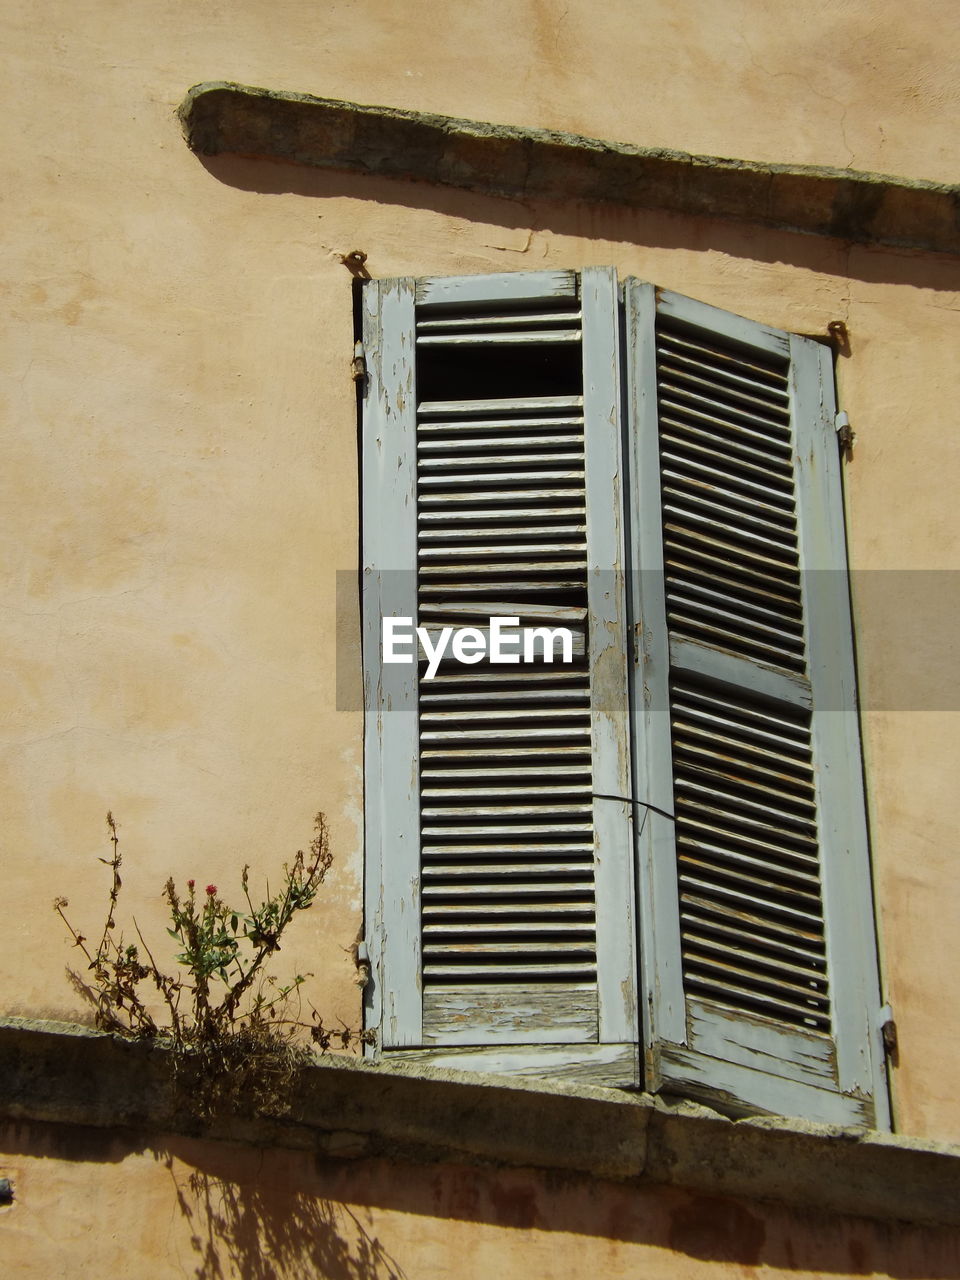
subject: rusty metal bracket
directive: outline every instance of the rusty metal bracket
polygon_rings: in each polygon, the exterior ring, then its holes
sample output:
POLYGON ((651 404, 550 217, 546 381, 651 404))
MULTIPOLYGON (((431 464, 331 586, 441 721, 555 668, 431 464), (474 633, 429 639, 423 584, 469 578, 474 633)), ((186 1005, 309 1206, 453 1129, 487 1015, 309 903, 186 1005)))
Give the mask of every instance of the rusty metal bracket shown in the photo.
POLYGON ((365 381, 367 374, 367 368, 364 349, 362 342, 358 340, 355 344, 353 357, 351 361, 351 374, 353 381, 359 383, 365 381))
POLYGON ((898 1039, 897 1026, 893 1016, 892 1007, 888 1003, 879 1010, 878 1021, 885 1053, 890 1056, 896 1053, 898 1046, 898 1039))
POLYGON ((856 439, 856 435, 851 426, 848 415, 844 410, 836 413, 835 426, 841 451, 846 457, 850 456, 856 439))
POLYGON ((368 943, 360 936, 352 949, 357 972, 356 984, 362 988, 369 983, 371 976, 371 962, 368 943))

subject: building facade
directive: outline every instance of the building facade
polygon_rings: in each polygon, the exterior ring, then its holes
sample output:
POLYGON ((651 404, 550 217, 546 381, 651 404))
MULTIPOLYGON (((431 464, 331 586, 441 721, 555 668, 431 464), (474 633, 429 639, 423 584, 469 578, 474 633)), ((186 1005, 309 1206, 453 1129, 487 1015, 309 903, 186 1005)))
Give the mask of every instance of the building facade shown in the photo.
MULTIPOLYGON (((5 372, 4 869, 8 924, 3 1005, 12 1063, 32 1062, 23 1035, 62 1035, 90 1013, 64 974, 76 954, 49 904, 61 893, 86 934, 103 925, 107 809, 120 823, 125 910, 148 938, 165 938, 164 881, 194 879, 238 898, 241 866, 265 882, 307 840, 315 811, 327 813, 335 862, 316 904, 293 925, 276 960, 279 977, 310 973, 304 990, 328 1023, 370 1027, 380 1038, 369 1059, 442 1088, 432 1069, 507 1072, 537 1115, 537 1081, 577 1107, 621 1086, 705 1126, 756 1114, 885 1131, 900 1154, 960 1141, 959 1047, 951 979, 960 959, 954 775, 960 755, 955 647, 958 450, 950 423, 958 378, 956 186, 951 144, 958 101, 951 5, 925 0, 912 13, 855 1, 791 11, 756 0, 727 5, 383 5, 128 6, 50 3, 3 17, 9 74, 5 372), (538 600, 587 629, 583 661, 610 653, 582 678, 594 773, 547 776, 576 737, 558 685, 543 704, 569 736, 534 752, 515 851, 525 869, 563 863, 543 900, 564 903, 585 861, 598 868, 588 942, 583 910, 547 935, 554 969, 521 990, 509 965, 533 972, 546 916, 509 908, 526 941, 503 953, 501 932, 455 932, 457 881, 493 890, 510 859, 449 861, 429 837, 434 779, 448 848, 492 844, 479 825, 549 715, 451 683, 451 703, 398 713, 372 653, 381 614, 430 616, 414 511, 416 433, 484 400, 506 403, 552 400, 505 451, 535 478, 493 484, 501 497, 550 491, 551 513, 588 503, 583 563, 548 520, 546 577, 500 603, 538 600), (641 579, 661 564, 640 551, 670 523, 670 486, 642 489, 643 456, 657 433, 638 424, 644 395, 670 401, 669 375, 642 371, 642 307, 660 301, 668 342, 715 340, 742 363, 698 394, 725 399, 737 468, 691 517, 716 549, 725 510, 744 513, 734 543, 787 546, 822 619, 698 596, 761 675, 731 712, 732 668, 661 670, 655 653, 691 639, 641 579), (651 941, 668 916, 676 797, 702 780, 663 725, 712 690, 709 715, 741 724, 733 774, 762 734, 807 732, 798 647, 841 683, 813 707, 832 744, 809 765, 815 812, 805 830, 795 783, 737 784, 737 857, 767 859, 773 934, 741 919, 733 977, 720 900, 704 936, 670 918, 674 943, 651 941), (500 705, 516 713, 512 738, 497 719, 499 762, 475 738, 410 781, 420 736, 500 705), (792 413, 784 487, 744 450, 778 416, 779 341, 819 373, 783 373, 792 413), (691 982, 711 1006, 736 1007, 749 1034, 732 1059, 709 1028, 710 1066, 691 1062, 691 982), (497 325, 546 336, 470 384, 466 346, 497 325), (859 1025, 819 1076, 807 1053, 842 1006, 859 1025), (450 776, 473 755, 493 784, 473 778, 467 834, 449 814, 450 776), (810 905, 804 848, 833 849, 811 920, 780 927, 810 905), (755 805, 787 813, 786 862, 763 850, 755 805), (763 514, 794 504, 793 481, 823 499, 791 534, 763 514), (401 392, 433 377, 432 411, 418 417, 401 392), (586 984, 611 1032, 581 1035, 586 984), (778 1056, 790 1088, 746 1087, 778 1056), (399 573, 397 594, 372 603, 370 574, 399 573), (568 478, 622 468, 619 493, 568 478), (807 1048, 771 1049, 780 1016, 807 1048), (839 559, 813 549, 831 520, 839 559), (689 956, 705 936, 713 978, 689 956)), ((492 1266, 559 1277, 586 1271, 957 1274, 956 1226, 936 1198, 954 1168, 947 1157, 903 1227, 880 1192, 840 1203, 812 1191, 839 1159, 824 1134, 793 1194, 772 1172, 796 1134, 733 1182, 704 1173, 715 1137, 698 1129, 674 1179, 645 1147, 647 1168, 520 1145, 511 1153, 441 1131, 430 1093, 431 1159, 371 1142, 387 1102, 316 1142, 181 1135, 154 1121, 11 1104, 1 1146, 12 1198, 0 1214, 19 1275, 77 1275, 105 1262, 130 1275, 481 1275, 492 1266)), ((679 469, 689 479, 714 447, 690 435, 679 469)), ((438 432, 441 475, 457 474, 456 433, 438 432)), ((483 591, 441 559, 435 580, 483 591)), ((514 555, 497 588, 534 571, 514 555)), ((908 1175, 873 1167, 864 1186, 908 1175)))

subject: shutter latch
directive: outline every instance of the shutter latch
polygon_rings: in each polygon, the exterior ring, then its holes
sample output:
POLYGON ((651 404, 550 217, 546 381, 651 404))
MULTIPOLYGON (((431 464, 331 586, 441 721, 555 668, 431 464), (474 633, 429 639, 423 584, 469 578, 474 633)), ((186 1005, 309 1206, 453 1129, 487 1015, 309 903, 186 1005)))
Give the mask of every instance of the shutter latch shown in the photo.
POLYGON ((848 413, 841 411, 836 414, 835 421, 835 426, 841 451, 848 458, 855 442, 856 436, 850 424, 848 413))
POLYGON ((889 1057, 896 1053, 898 1045, 897 1027, 893 1015, 892 1007, 888 1003, 880 1009, 878 1016, 878 1023, 885 1052, 889 1057))

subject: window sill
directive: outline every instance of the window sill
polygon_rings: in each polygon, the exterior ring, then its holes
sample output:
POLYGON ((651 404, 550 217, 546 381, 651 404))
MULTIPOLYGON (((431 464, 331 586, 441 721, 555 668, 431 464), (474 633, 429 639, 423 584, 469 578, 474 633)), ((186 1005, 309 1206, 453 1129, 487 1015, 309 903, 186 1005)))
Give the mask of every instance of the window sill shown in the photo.
POLYGON ((860 1130, 835 1128, 780 1118, 729 1120, 701 1106, 591 1087, 444 1071, 429 1067, 376 1066, 345 1057, 328 1057, 306 1072, 296 1107, 285 1119, 226 1117, 204 1126, 174 1105, 168 1056, 162 1051, 66 1023, 10 1017, 0 1020, 0 1114, 7 1120, 198 1135, 216 1140, 311 1150, 328 1159, 378 1158, 410 1163, 476 1163, 563 1171, 624 1183, 669 1185, 710 1194, 764 1200, 827 1213, 929 1225, 960 1226, 960 1148, 860 1130))

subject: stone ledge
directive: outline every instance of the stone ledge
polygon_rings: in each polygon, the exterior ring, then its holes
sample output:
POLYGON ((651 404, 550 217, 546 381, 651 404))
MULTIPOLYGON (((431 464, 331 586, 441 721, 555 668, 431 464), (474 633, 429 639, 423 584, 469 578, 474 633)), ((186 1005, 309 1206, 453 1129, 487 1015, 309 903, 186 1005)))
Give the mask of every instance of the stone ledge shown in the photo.
POLYGON ((705 1193, 777 1202, 807 1210, 916 1224, 960 1226, 960 1148, 857 1130, 840 1129, 784 1119, 729 1120, 695 1104, 667 1105, 659 1099, 584 1086, 420 1068, 374 1065, 331 1055, 306 1072, 291 1116, 278 1119, 227 1117, 203 1128, 174 1101, 168 1055, 163 1050, 62 1023, 8 1017, 0 1020, 0 1117, 154 1133, 182 1133, 219 1140, 304 1149, 332 1159, 381 1158, 414 1163, 477 1161, 497 1165, 564 1171, 621 1182, 663 1184, 705 1193))
POLYGON ((824 167, 756 163, 633 146, 563 133, 491 124, 250 87, 226 82, 205 82, 190 89, 178 110, 189 147, 200 155, 230 154, 391 178, 417 180, 515 199, 576 200, 746 221, 771 228, 832 237, 851 242, 956 254, 960 251, 960 186, 824 167))

